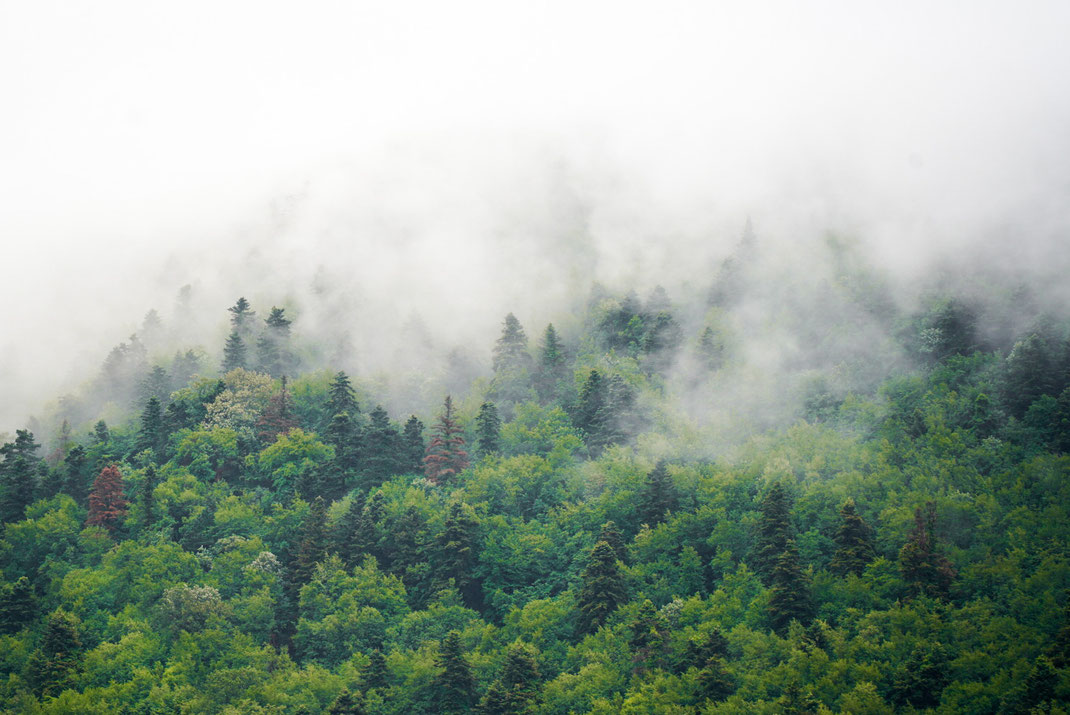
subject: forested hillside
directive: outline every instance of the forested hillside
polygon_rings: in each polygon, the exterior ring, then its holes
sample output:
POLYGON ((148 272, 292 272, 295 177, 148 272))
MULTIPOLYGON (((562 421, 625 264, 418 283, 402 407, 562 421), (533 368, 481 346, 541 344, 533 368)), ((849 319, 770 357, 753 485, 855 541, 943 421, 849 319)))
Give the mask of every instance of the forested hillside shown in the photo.
POLYGON ((23 429, 4 435, 1 468, 0 700, 11 713, 701 713, 1068 712, 1070 703, 1070 322, 1058 302, 1021 280, 938 276, 901 295, 841 242, 828 240, 822 276, 797 266, 772 275, 749 227, 735 253, 711 270, 707 285, 625 291, 598 286, 550 324, 526 324, 504 306, 497 341, 439 353, 416 338, 399 347, 396 371, 359 372, 285 296, 276 304, 219 306, 214 328, 182 345, 173 341, 182 318, 148 313, 139 332, 110 352, 96 376, 23 429))

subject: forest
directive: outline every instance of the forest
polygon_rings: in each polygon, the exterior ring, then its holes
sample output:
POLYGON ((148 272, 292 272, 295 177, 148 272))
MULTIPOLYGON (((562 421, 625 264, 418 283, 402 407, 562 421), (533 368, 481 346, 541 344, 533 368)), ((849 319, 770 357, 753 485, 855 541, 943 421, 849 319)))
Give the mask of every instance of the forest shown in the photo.
MULTIPOLYGON (((1068 713, 1070 701, 1070 312, 1022 275, 978 276, 939 272, 898 291, 839 238, 822 247, 827 274, 771 277, 759 270, 764 248, 749 228, 734 253, 710 269, 707 284, 680 288, 595 286, 552 322, 526 325, 503 304, 495 342, 397 367, 405 375, 355 371, 289 297, 219 306, 210 329, 183 345, 166 337, 180 319, 149 311, 136 334, 115 347, 78 391, 55 399, 34 421, 3 435, 0 450, 0 701, 10 713, 458 713, 567 715, 571 713, 1068 713)), ((423 350, 416 339, 400 348, 411 356, 423 350)))

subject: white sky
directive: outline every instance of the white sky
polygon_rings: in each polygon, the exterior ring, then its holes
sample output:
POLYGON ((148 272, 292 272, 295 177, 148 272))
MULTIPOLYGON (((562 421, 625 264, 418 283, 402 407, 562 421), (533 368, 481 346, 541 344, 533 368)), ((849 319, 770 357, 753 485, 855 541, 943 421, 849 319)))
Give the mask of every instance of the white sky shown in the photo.
POLYGON ((936 239, 961 242, 990 226, 1020 219, 1054 233, 1065 229, 1070 188, 1070 2, 359 2, 204 2, 0 0, 0 299, 5 313, 0 340, 0 427, 46 398, 80 349, 117 343, 161 294, 174 295, 159 265, 170 255, 211 263, 219 242, 279 195, 344 163, 370 183, 389 175, 394 192, 423 192, 423 185, 406 186, 406 171, 383 172, 400 146, 418 154, 445 151, 437 186, 457 180, 450 191, 483 190, 509 165, 527 161, 541 146, 582 166, 594 156, 642 185, 642 193, 683 227, 712 201, 727 215, 773 214, 788 201, 804 213, 848 218, 878 240, 885 257, 908 265, 936 239))

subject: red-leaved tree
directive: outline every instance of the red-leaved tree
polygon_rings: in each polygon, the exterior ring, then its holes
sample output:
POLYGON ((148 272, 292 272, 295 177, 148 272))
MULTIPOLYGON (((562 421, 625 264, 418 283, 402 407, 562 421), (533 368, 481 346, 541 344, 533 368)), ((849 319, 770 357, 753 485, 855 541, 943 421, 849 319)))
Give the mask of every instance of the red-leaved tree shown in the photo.
POLYGON ((427 448, 424 460, 424 469, 427 479, 437 484, 449 481, 469 466, 468 454, 464 449, 465 443, 460 426, 454 417, 451 396, 446 396, 443 413, 439 416, 434 435, 427 448))
POLYGON ((123 492, 123 481, 118 468, 114 465, 109 465, 102 470, 95 480, 89 498, 89 514, 86 524, 90 526, 104 526, 110 533, 119 526, 121 518, 126 515, 128 503, 123 492))

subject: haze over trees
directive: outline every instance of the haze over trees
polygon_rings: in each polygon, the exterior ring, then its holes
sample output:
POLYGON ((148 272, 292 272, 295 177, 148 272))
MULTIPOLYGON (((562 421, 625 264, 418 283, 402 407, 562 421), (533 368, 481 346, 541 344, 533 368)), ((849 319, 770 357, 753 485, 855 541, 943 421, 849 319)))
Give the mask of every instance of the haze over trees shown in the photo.
MULTIPOLYGON (((950 283, 900 308, 867 266, 848 267, 839 288, 761 283, 761 243, 750 226, 737 250, 702 288, 675 299, 663 288, 617 292, 597 285, 574 314, 557 315, 529 342, 519 313, 506 312, 499 335, 469 360, 450 347, 439 367, 384 375, 323 363, 324 334, 302 332, 307 313, 274 305, 263 320, 245 298, 219 313, 219 330, 196 345, 146 349, 170 328, 160 315, 106 356, 97 381, 0 445, 0 698, 12 712, 482 712, 486 713, 1061 712, 1070 705, 1070 491, 1070 314, 1051 309, 1022 315, 1010 289, 981 298, 950 283), (771 335, 794 337, 776 363, 754 348, 771 335), (824 305, 827 332, 802 317, 824 305)), ((411 354, 436 354, 415 327, 411 354)))

